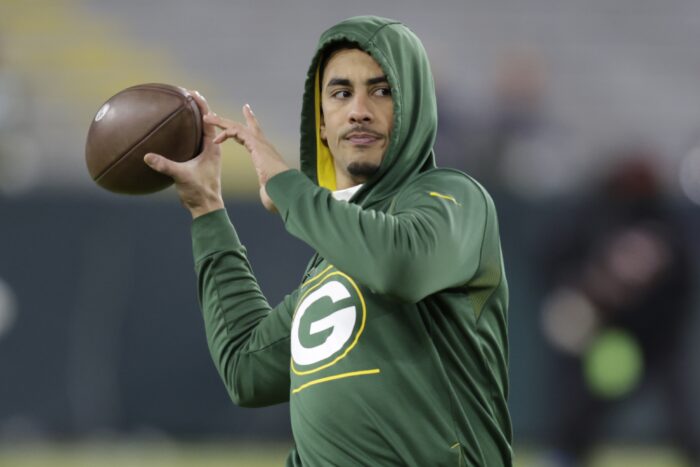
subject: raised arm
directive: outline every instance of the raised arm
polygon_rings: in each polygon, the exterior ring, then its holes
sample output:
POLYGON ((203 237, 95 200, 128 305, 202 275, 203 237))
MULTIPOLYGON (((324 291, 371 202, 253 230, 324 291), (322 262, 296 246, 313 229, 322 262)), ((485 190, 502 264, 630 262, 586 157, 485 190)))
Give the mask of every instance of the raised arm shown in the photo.
POLYGON ((215 364, 234 402, 243 406, 259 406, 273 404, 289 400, 289 336, 292 295, 273 311, 260 291, 245 252, 226 213, 221 193, 221 154, 215 126, 206 119, 213 116, 204 98, 196 91, 192 93, 204 117, 203 152, 190 161, 178 163, 156 154, 146 154, 145 161, 151 168, 173 178, 180 200, 193 217, 192 235, 199 294, 210 351, 215 364))
POLYGON ((310 245, 332 264, 375 291, 406 301, 415 302, 436 291, 465 284, 474 275, 480 264, 483 238, 488 222, 495 222, 495 211, 489 197, 480 186, 461 173, 449 170, 436 170, 418 177, 396 197, 394 208, 388 213, 362 208, 357 205, 335 200, 328 191, 318 187, 299 172, 289 171, 272 178, 267 185, 267 191, 282 215, 288 231, 310 245))
POLYGON ((280 305, 272 310, 260 290, 247 259, 245 249, 241 244, 224 210, 219 210, 197 218, 192 225, 193 248, 198 282, 198 291, 210 353, 232 399, 236 404, 248 407, 265 406, 287 401, 289 397, 289 376, 291 316, 295 294, 286 297, 280 305))

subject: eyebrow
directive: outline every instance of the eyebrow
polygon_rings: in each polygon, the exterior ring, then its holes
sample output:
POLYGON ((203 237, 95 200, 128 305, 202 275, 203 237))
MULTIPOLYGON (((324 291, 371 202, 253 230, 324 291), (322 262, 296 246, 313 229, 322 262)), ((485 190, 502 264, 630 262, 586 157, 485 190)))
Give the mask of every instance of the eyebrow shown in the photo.
MULTIPOLYGON (((350 80, 345 78, 332 78, 325 87, 334 86, 349 86, 352 84, 350 80)), ((388 80, 386 76, 381 76, 377 77, 371 78, 364 83, 369 86, 382 83, 388 83, 388 80)))

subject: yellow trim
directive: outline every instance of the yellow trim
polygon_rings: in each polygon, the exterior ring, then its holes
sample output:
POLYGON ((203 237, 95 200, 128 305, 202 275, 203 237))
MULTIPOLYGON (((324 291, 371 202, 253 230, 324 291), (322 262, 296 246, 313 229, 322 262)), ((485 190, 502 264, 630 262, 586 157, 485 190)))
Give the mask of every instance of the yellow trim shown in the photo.
POLYGON ((449 448, 451 449, 460 448, 458 452, 458 457, 459 455, 458 462, 459 460, 458 465, 460 467, 463 465, 463 459, 464 459, 463 455, 463 451, 462 451, 460 442, 458 442, 456 443, 449 448))
POLYGON ((297 307, 294 312, 293 317, 294 320, 299 304, 301 304, 306 296, 313 290, 320 286, 325 279, 335 275, 339 275, 345 278, 354 288, 360 300, 362 307, 362 319, 360 327, 357 332, 353 341, 345 350, 343 353, 330 362, 310 370, 301 371, 297 370, 292 357, 290 365, 293 372, 298 375, 305 375, 317 372, 333 365, 345 357, 354 347, 357 343, 365 327, 366 315, 366 305, 363 297, 359 289, 353 280, 345 274, 339 271, 335 271, 325 276, 315 285, 307 290, 297 302, 297 307))
POLYGON ((316 147, 317 177, 319 186, 326 188, 332 191, 336 191, 336 177, 333 158, 328 147, 322 141, 320 132, 321 114, 320 71, 320 64, 317 70, 315 81, 314 103, 315 111, 316 137, 316 147))
POLYGON ((334 266, 330 265, 328 267, 315 276, 302 283, 301 287, 303 287, 314 281, 324 274, 330 269, 334 266))
POLYGON ((431 191, 433 192, 429 192, 429 195, 432 196, 448 200, 453 202, 457 205, 460 205, 453 196, 441 194, 437 192, 431 191))
POLYGON ((380 369, 376 369, 366 370, 344 373, 322 378, 317 379, 306 383, 293 390, 292 393, 295 394, 311 386, 339 379, 351 377, 367 375, 380 373, 380 369))

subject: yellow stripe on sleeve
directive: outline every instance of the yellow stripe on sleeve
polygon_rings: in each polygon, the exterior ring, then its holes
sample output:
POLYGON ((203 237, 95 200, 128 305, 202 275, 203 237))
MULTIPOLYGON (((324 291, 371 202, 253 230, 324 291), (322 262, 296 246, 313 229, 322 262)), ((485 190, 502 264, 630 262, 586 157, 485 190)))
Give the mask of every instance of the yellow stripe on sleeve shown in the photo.
POLYGON ((460 205, 453 196, 447 195, 432 191, 432 192, 427 193, 431 196, 437 197, 439 198, 448 200, 453 202, 457 205, 459 206, 460 205))

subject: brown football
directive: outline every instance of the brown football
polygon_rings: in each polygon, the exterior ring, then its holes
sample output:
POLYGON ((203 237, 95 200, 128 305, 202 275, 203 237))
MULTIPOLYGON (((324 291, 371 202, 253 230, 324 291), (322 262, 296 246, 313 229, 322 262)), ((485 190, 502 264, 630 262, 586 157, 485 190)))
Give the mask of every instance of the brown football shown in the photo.
POLYGON ((88 170, 95 183, 112 192, 130 194, 145 194, 162 190, 173 183, 172 179, 153 170, 142 161, 146 153, 153 152, 179 162, 191 159, 199 153, 202 142, 202 121, 201 114, 194 98, 183 88, 166 84, 153 83, 133 86, 119 92, 102 105, 93 119, 88 131, 85 156, 88 170))

